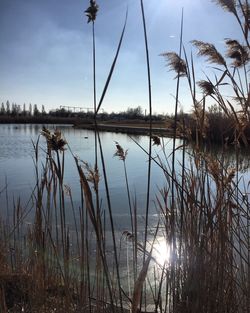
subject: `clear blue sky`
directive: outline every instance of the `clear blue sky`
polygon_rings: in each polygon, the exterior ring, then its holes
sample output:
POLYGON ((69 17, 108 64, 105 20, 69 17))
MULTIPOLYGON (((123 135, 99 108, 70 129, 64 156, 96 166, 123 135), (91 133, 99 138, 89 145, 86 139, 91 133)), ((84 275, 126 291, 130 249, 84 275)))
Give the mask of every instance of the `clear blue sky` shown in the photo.
MULTIPOLYGON (((88 23, 83 11, 90 5, 88 0, 0 0, 0 102, 10 101, 19 104, 37 103, 39 108, 43 104, 47 110, 64 105, 87 107, 93 107, 91 36, 91 25, 88 23)), ((152 78, 153 111, 159 113, 172 113, 174 109, 174 100, 175 86, 174 73, 168 71, 163 58, 158 55, 166 51, 178 51, 181 13, 182 7, 184 8, 184 42, 186 49, 190 54, 191 48, 190 40, 194 39, 212 42, 220 51, 224 51, 223 39, 228 37, 242 40, 238 25, 231 14, 225 12, 214 3, 209 0, 144 0, 147 25, 152 78)), ((142 24, 139 0, 99 0, 99 10, 96 22, 97 94, 99 98, 106 78, 115 53, 122 28, 127 4, 129 9, 128 23, 117 66, 106 97, 103 103, 103 109, 108 112, 125 110, 129 107, 135 107, 139 105, 144 109, 148 109, 146 65, 142 24)), ((182 81, 181 92, 181 105, 185 111, 190 111, 190 104, 186 87, 182 81)), ((196 59, 197 80, 204 78, 202 60, 196 59)))

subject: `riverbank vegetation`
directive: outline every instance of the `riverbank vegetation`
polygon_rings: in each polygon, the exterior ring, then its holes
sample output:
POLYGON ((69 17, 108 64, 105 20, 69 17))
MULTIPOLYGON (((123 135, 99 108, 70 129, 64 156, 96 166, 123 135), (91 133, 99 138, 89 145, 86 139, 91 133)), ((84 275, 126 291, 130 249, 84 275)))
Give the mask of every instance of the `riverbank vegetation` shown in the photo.
MULTIPOLYGON (((138 220, 136 195, 131 194, 126 162, 129 152, 117 142, 114 147, 114 155, 119 158, 124 170, 124 189, 127 195, 127 213, 130 219, 130 227, 119 234, 115 227, 115 217, 110 196, 109 181, 98 126, 98 115, 118 58, 126 25, 126 18, 112 66, 98 103, 95 92, 96 86, 95 66, 93 67, 95 144, 95 152, 93 166, 76 157, 59 130, 53 131, 43 127, 39 140, 33 144, 36 181, 29 203, 23 205, 21 199, 14 200, 12 220, 1 219, 0 227, 0 312, 110 312, 213 313, 245 313, 250 311, 250 230, 249 183, 241 181, 239 169, 239 149, 249 144, 249 85, 248 78, 249 44, 248 40, 250 9, 247 1, 215 1, 224 9, 236 17, 244 38, 244 46, 234 39, 226 40, 228 51, 225 59, 216 49, 214 45, 196 40, 192 43, 198 49, 198 53, 216 66, 217 75, 213 80, 206 76, 206 80, 196 82, 194 59, 189 60, 182 41, 182 25, 179 52, 166 52, 162 54, 168 64, 176 73, 175 113, 170 123, 173 130, 172 153, 167 153, 164 139, 154 135, 151 129, 153 125, 149 59, 146 23, 143 0, 140 0, 143 25, 148 78, 149 126, 149 136, 148 151, 141 147, 147 156, 148 168, 145 178, 147 185, 145 192, 146 203, 143 222, 138 220), (66 153, 73 158, 79 179, 80 206, 74 206, 74 191, 65 183, 66 153), (179 111, 179 95, 183 78, 188 80, 193 108, 190 116, 179 111), (154 200, 150 199, 151 181, 151 166, 154 161, 161 169, 166 179, 154 200), (222 155, 211 155, 202 149, 202 144, 208 140, 221 142, 223 149, 222 155), (185 133, 186 139, 192 138, 195 143, 194 147, 187 146, 187 140, 179 147, 176 142, 178 132, 185 133), (227 163, 225 156, 228 144, 235 150, 235 161, 233 166, 227 163), (100 197, 100 180, 104 184, 106 197, 105 206, 100 197), (27 225, 24 220, 29 212, 33 212, 35 222, 27 225), (159 218, 156 223, 150 220, 151 206, 159 218), (151 149, 153 145, 159 147, 163 153, 161 157, 151 149), (74 218, 73 228, 66 222, 69 214, 74 218), (230 99, 224 96, 220 89, 226 86, 230 99), (200 100, 197 96, 197 85, 204 92, 200 100), (210 97, 217 105, 207 107, 210 97), (228 57, 233 61, 232 67, 227 64, 228 57), (177 160, 176 151, 181 152, 181 158, 177 160), (45 145, 40 148, 43 139, 45 145)), ((95 21, 98 10, 98 4, 92 0, 86 12, 93 33, 93 64, 95 64, 95 21)), ((1 198, 7 189, 3 188, 0 192, 1 198)))

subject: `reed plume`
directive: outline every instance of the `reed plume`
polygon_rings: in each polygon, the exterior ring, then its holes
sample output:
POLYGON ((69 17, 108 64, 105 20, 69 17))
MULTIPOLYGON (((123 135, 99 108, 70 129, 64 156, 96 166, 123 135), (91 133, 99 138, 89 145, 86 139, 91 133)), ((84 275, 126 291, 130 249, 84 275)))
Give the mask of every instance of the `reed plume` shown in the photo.
POLYGON ((218 52, 214 45, 212 44, 197 40, 192 40, 191 42, 198 50, 198 55, 206 57, 208 62, 226 66, 226 62, 222 55, 218 52))
POLYGON ((165 59, 169 68, 177 73, 177 75, 175 78, 179 77, 183 77, 187 76, 187 66, 185 61, 181 58, 180 58, 178 54, 174 52, 165 52, 159 55, 162 56, 165 58, 165 59))
POLYGON ((234 14, 237 14, 236 5, 236 1, 234 0, 213 0, 217 5, 221 6, 224 10, 234 14))
POLYGON ((49 150, 59 151, 63 151, 65 150, 65 146, 67 143, 63 138, 60 130, 55 130, 54 133, 53 133, 46 128, 44 126, 41 132, 41 133, 46 139, 49 150))
POLYGON ((96 18, 99 7, 96 3, 96 1, 94 0, 90 0, 90 6, 85 10, 85 14, 88 18, 88 19, 87 23, 92 22, 90 21, 94 22, 96 18))
POLYGON ((214 84, 213 86, 212 82, 204 80, 201 80, 197 82, 197 84, 200 88, 202 90, 203 94, 207 96, 208 95, 214 94, 214 84))
POLYGON ((114 155, 114 157, 117 156, 120 160, 125 161, 126 158, 128 153, 128 150, 129 149, 125 150, 120 146, 118 142, 115 142, 116 146, 116 150, 117 149, 114 155))
POLYGON ((155 135, 152 135, 152 137, 153 145, 157 145, 157 146, 161 145, 160 137, 155 135))
POLYGON ((248 47, 241 45, 237 40, 227 39, 225 42, 227 46, 227 49, 226 56, 234 60, 232 64, 233 66, 237 67, 241 67, 247 64, 249 61, 250 60, 249 51, 248 47))

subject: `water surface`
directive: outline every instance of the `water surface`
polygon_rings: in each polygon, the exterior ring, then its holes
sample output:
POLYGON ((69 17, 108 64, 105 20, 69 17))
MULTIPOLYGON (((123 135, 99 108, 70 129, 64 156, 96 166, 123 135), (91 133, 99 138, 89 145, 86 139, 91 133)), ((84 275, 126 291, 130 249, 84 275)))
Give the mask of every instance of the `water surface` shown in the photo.
MULTIPOLYGON (((129 210, 123 163, 118 157, 113 157, 116 150, 115 142, 118 142, 128 153, 126 160, 126 165, 130 191, 133 202, 136 202, 138 215, 144 215, 146 203, 147 177, 148 165, 148 155, 143 151, 141 147, 148 152, 148 136, 140 136, 131 137, 125 134, 106 132, 101 132, 100 135, 104 156, 112 207, 114 216, 117 216, 117 225, 125 229, 129 220, 128 214, 129 210)), ((0 196, 1 202, 1 209, 6 206, 6 200, 8 197, 9 207, 12 201, 20 197, 22 203, 28 200, 34 187, 35 179, 34 150, 33 144, 39 139, 39 163, 42 164, 45 160, 45 149, 46 147, 44 138, 40 136, 42 125, 16 124, 2 124, 0 127, 0 191, 7 185, 7 191, 2 192, 0 196)), ((80 204, 79 183, 79 178, 73 158, 70 151, 81 160, 88 163, 92 166, 94 165, 95 145, 94 132, 89 130, 75 129, 69 125, 49 125, 47 126, 51 131, 58 127, 62 132, 70 148, 65 151, 65 176, 64 183, 71 188, 74 203, 76 206, 80 204)), ((157 194, 159 195, 159 190, 164 187, 165 179, 162 169, 152 161, 152 170, 150 206, 150 213, 153 217, 156 213, 154 202, 157 194)), ((102 168, 100 160, 100 154, 98 151, 99 159, 98 163, 101 177, 100 184, 100 191, 104 209, 106 204, 102 168)), ((164 143, 165 147, 165 155, 170 155, 172 147, 172 139, 165 139, 164 143)), ((153 155, 164 157, 160 147, 153 145, 153 155)), ((70 216, 68 216, 68 222, 70 223, 70 216)), ((182 144, 178 140, 177 145, 182 144)))

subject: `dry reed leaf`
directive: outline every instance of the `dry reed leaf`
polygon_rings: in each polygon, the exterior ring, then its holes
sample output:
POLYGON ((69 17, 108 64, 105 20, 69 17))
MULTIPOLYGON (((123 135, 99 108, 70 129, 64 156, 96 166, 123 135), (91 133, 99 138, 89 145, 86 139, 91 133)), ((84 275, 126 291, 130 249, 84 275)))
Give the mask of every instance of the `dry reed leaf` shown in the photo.
POLYGON ((138 312, 137 309, 141 299, 141 295, 144 282, 145 281, 148 270, 149 265, 150 263, 152 252, 152 250, 151 250, 143 266, 137 279, 135 283, 132 301, 132 313, 136 313, 138 312))
POLYGON ((87 162, 83 161, 82 160, 83 166, 83 167, 87 172, 86 178, 88 182, 92 183, 93 185, 94 190, 96 191, 98 190, 98 186, 100 181, 100 176, 98 167, 92 168, 87 162))
POLYGON ((78 161, 76 157, 75 156, 75 160, 79 175, 80 179, 80 183, 82 187, 83 190, 86 203, 86 207, 89 213, 89 214, 91 221, 95 226, 96 222, 95 213, 93 202, 91 190, 86 177, 81 167, 78 163, 78 161))

